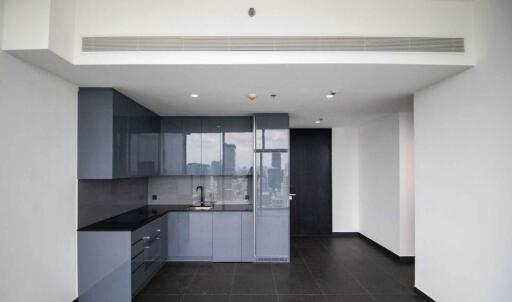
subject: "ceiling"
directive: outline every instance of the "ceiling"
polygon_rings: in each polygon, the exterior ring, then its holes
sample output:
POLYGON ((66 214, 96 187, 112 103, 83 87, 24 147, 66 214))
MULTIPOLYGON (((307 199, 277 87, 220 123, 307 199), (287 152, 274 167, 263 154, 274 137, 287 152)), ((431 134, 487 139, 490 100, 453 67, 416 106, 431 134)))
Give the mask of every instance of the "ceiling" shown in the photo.
POLYGON ((38 64, 81 87, 113 87, 150 109, 161 115, 246 115, 265 112, 271 113, 280 112, 290 113, 291 127, 358 127, 369 121, 391 113, 413 111, 412 94, 419 90, 460 72, 467 68, 463 66, 429 65, 350 64, 236 65, 118 65, 72 66, 37 58, 38 64), (330 91, 337 91, 336 97, 329 99, 325 97, 330 91), (250 102, 246 96, 254 92, 258 98, 250 102), (324 122, 319 125, 313 122, 322 117, 324 122), (198 93, 200 98, 194 99, 189 96, 198 93), (277 94, 274 100, 270 94, 277 94))

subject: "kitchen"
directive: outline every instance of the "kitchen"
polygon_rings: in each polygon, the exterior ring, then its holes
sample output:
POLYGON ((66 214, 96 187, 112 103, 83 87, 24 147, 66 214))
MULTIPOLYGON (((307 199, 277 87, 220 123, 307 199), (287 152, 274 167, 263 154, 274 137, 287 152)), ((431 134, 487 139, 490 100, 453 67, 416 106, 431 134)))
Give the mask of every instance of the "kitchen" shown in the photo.
POLYGON ((78 115, 78 201, 79 205, 78 262, 80 301, 98 301, 107 297, 111 301, 126 301, 137 295, 153 278, 166 261, 259 262, 290 262, 289 199, 289 119, 287 114, 255 114, 251 116, 213 117, 189 117, 159 116, 116 90, 109 88, 81 88, 79 92, 78 115))

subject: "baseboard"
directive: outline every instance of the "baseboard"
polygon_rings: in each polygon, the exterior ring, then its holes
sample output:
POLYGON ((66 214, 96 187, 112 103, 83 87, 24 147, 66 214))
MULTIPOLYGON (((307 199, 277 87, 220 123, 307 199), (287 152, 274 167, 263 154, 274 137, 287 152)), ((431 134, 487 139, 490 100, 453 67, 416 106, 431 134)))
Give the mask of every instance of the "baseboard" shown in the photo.
POLYGON ((396 254, 388 249, 359 232, 334 232, 333 231, 332 236, 337 237, 359 237, 365 240, 371 244, 372 245, 380 249, 387 254, 397 260, 401 262, 408 263, 414 263, 415 261, 415 257, 413 256, 400 256, 396 254))
POLYGON ((360 233, 358 232, 332 232, 332 236, 335 237, 359 237, 360 233))
POLYGON ((436 301, 420 290, 416 287, 414 287, 414 290, 416 294, 424 299, 428 302, 436 302, 436 301))

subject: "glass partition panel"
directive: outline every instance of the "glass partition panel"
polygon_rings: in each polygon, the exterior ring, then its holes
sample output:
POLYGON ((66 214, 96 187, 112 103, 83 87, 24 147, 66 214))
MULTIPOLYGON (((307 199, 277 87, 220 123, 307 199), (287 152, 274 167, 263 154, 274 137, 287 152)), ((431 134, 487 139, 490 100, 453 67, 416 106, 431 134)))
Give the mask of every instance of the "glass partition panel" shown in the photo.
POLYGON ((289 261, 290 238, 289 223, 289 142, 288 114, 256 114, 255 119, 255 138, 256 142, 254 176, 255 214, 255 256, 257 261, 274 262, 282 262, 289 261))

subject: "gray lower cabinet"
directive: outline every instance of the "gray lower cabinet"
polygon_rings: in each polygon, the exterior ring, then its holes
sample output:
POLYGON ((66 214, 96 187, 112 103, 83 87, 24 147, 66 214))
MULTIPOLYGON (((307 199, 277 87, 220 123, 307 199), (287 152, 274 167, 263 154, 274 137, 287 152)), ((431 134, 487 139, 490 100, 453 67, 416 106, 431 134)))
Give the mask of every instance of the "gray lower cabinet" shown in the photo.
POLYGON ((242 259, 242 216, 240 212, 218 212, 213 214, 213 261, 220 262, 240 262, 242 259))
POLYGON ((132 232, 128 231, 84 231, 78 232, 78 278, 79 298, 81 302, 128 302, 153 278, 164 263, 167 252, 167 216, 164 216, 132 232))
POLYGON ((211 261, 212 257, 212 213, 175 212, 168 214, 168 231, 169 235, 168 244, 168 260, 177 261, 211 261))
POLYGON ((167 250, 168 227, 167 216, 165 215, 160 218, 155 220, 144 226, 132 232, 131 241, 131 250, 132 286, 132 296, 136 295, 156 274, 166 260, 167 250))
POLYGON ((168 214, 168 228, 167 259, 171 261, 204 261, 227 262, 254 262, 254 256, 253 217, 252 212, 213 212, 207 213, 173 212, 168 214))

